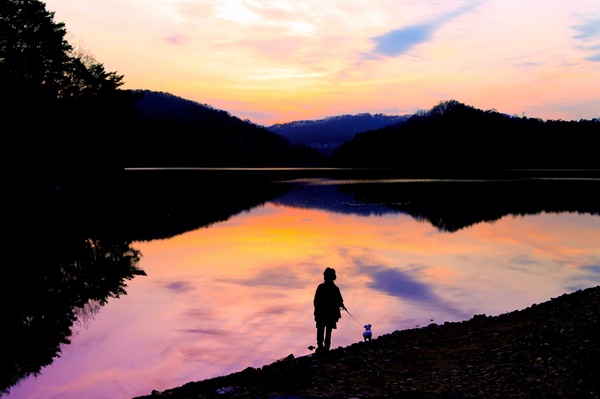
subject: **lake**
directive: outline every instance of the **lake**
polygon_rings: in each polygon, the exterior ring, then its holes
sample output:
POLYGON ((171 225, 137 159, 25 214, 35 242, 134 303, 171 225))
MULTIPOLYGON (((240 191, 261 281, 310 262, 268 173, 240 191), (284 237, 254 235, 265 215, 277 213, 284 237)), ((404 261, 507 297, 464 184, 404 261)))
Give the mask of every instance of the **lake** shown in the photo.
MULTIPOLYGON (((600 222, 599 179, 505 179, 501 181, 355 177, 297 172, 276 174, 265 186, 245 177, 232 183, 221 175, 218 187, 228 186, 223 193, 196 177, 185 181, 148 176, 143 193, 125 198, 119 219, 128 218, 128 228, 114 229, 130 240, 129 248, 140 252, 136 266, 142 273, 129 275, 124 281, 126 292, 78 312, 69 344, 61 344, 61 354, 36 377, 29 376, 10 389, 7 399, 43 398, 70 399, 126 399, 253 367, 258 368, 289 355, 308 356, 316 342, 312 299, 326 267, 334 267, 347 310, 333 332, 332 347, 345 346, 362 340, 363 324, 371 323, 374 338, 395 331, 470 319, 476 314, 499 315, 600 283, 600 222), (143 203, 153 197, 152 207, 143 203)), ((92 230, 103 237, 109 227, 92 230)))

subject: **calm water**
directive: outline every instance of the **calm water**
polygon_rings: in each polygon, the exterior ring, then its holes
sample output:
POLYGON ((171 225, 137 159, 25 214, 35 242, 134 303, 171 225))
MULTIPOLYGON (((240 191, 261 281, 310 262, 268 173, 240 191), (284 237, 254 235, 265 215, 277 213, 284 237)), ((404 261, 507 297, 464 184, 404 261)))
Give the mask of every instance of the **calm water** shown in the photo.
POLYGON ((6 397, 10 399, 25 398, 87 399, 98 398, 124 399, 253 367, 260 367, 288 355, 303 356, 312 353, 307 347, 315 344, 312 299, 325 267, 335 267, 345 303, 353 318, 344 313, 333 335, 332 347, 349 345, 362 339, 362 324, 371 323, 374 337, 403 329, 471 318, 475 314, 497 315, 600 283, 600 217, 596 214, 569 212, 504 215, 487 222, 479 221, 460 229, 440 230, 427 220, 377 203, 357 201, 356 197, 323 179, 301 181, 286 194, 217 223, 167 239, 134 243, 143 255, 138 266, 148 274, 129 281, 126 295, 110 301, 93 317, 77 323, 72 343, 62 348, 62 356, 35 378, 24 379, 6 397))

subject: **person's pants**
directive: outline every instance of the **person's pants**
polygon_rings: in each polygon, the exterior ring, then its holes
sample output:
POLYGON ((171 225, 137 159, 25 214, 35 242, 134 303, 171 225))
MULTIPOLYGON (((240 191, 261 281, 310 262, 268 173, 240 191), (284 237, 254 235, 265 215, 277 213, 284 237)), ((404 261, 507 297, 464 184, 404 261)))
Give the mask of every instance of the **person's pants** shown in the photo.
POLYGON ((321 325, 317 327, 317 350, 323 350, 328 351, 330 348, 331 342, 332 326, 327 326, 321 325))

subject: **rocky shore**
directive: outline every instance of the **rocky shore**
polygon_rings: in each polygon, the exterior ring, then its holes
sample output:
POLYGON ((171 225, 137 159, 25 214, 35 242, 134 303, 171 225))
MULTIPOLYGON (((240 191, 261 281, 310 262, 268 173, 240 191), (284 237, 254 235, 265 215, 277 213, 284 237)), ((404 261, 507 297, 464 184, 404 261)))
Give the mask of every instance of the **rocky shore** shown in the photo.
POLYGON ((372 340, 334 349, 324 356, 309 355, 296 358, 290 355, 260 368, 249 368, 226 376, 190 383, 160 392, 156 391, 136 399, 246 398, 267 399, 360 398, 599 398, 600 391, 600 285, 560 296, 524 309, 496 316, 476 315, 468 321, 429 326, 390 333, 372 340))

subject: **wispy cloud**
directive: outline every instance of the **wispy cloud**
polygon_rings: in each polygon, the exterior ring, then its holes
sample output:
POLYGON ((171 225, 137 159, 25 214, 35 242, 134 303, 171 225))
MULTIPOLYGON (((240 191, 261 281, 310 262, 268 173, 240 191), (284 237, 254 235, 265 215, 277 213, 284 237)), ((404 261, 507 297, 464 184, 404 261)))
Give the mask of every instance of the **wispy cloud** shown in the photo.
POLYGON ((573 27, 573 29, 578 33, 573 37, 580 40, 589 41, 594 41, 597 43, 600 37, 600 20, 596 19, 587 21, 573 27))
POLYGON ((407 273, 391 268, 387 269, 383 268, 371 267, 370 269, 364 268, 363 270, 370 272, 373 281, 369 286, 374 289, 381 291, 393 296, 413 300, 425 302, 437 302, 437 298, 433 295, 429 286, 415 279, 407 273))
POLYGON ((416 277, 419 273, 418 266, 411 271, 404 271, 394 268, 381 265, 366 264, 358 259, 354 259, 354 262, 361 272, 371 277, 372 281, 369 285, 369 287, 392 296, 411 301, 416 301, 440 309, 449 315, 451 314, 458 318, 465 318, 470 316, 464 311, 454 308, 450 303, 446 302, 432 291, 430 284, 420 281, 416 277))
POLYGON ((180 45, 185 44, 186 40, 184 36, 176 34, 175 34, 165 37, 164 41, 169 44, 178 45, 180 45))
POLYGON ((224 336, 231 335, 231 331, 221 329, 199 328, 195 328, 191 329, 184 329, 176 330, 185 333, 197 334, 204 335, 224 336))
POLYGON ((436 26, 432 24, 425 24, 421 25, 414 25, 391 31, 381 36, 374 38, 373 40, 376 44, 374 51, 380 55, 395 56, 405 53, 419 44, 426 42, 431 38, 432 34, 435 30, 436 26))
POLYGON ((592 54, 585 58, 587 61, 600 62, 600 19, 591 19, 593 20, 588 20, 572 27, 576 33, 573 38, 582 42, 579 48, 592 52, 592 54))
POLYGON ((222 282, 236 284, 243 286, 260 287, 260 286, 275 287, 281 287, 295 289, 306 287, 301 278, 298 277, 291 274, 282 273, 276 269, 266 270, 253 277, 241 279, 233 278, 223 278, 216 280, 222 282))
POLYGON ((171 282, 164 283, 164 287, 170 291, 177 293, 185 293, 191 291, 193 291, 195 288, 190 282, 186 281, 175 281, 171 282))
POLYGON ((479 6, 481 2, 474 2, 452 11, 431 20, 393 30, 372 39, 375 44, 373 52, 374 54, 393 57, 406 53, 418 45, 425 43, 431 39, 434 33, 447 23, 459 16, 479 6))

